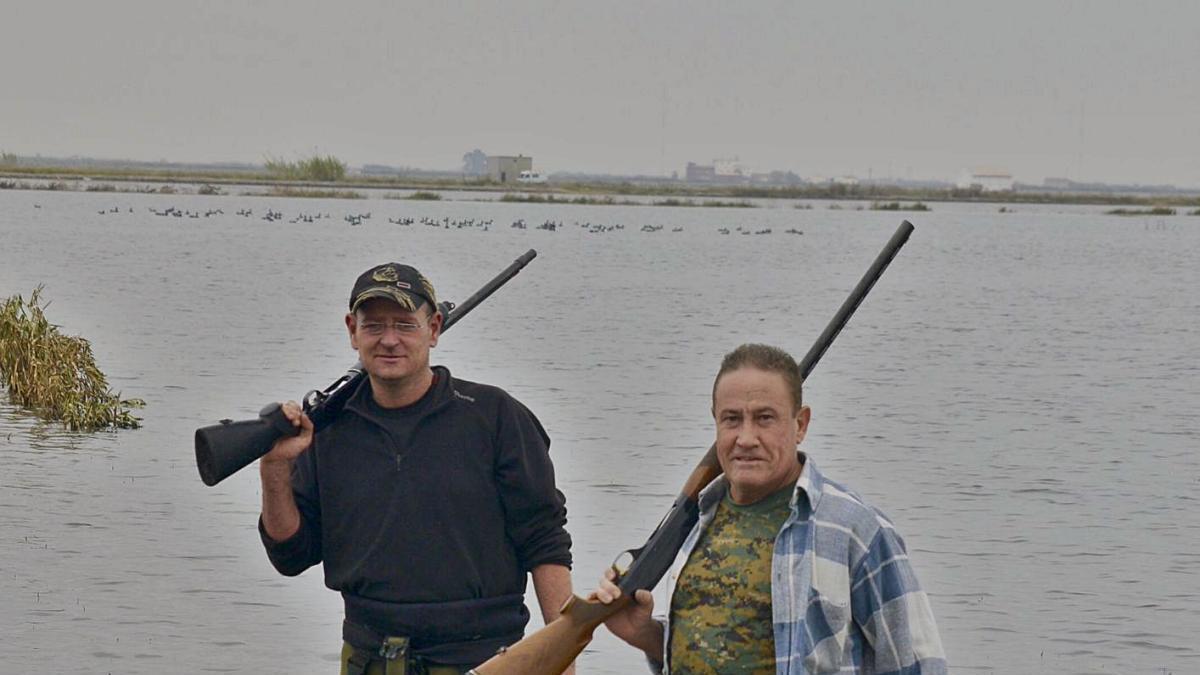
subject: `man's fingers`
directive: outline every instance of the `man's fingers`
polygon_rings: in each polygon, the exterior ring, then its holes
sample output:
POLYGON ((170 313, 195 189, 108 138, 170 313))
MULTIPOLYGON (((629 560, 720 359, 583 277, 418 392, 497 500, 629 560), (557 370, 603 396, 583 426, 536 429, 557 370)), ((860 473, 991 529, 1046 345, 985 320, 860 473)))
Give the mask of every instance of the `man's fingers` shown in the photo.
POLYGON ((609 604, 621 596, 621 589, 606 579, 602 579, 598 587, 593 593, 594 598, 605 604, 609 604))
POLYGON ((282 409, 286 417, 293 426, 303 431, 312 431, 314 428, 311 420, 303 410, 299 404, 294 401, 288 401, 282 404, 282 409))
POLYGON ((283 403, 281 407, 284 414, 289 421, 295 426, 300 426, 301 424, 302 413, 298 404, 294 401, 288 401, 283 403))

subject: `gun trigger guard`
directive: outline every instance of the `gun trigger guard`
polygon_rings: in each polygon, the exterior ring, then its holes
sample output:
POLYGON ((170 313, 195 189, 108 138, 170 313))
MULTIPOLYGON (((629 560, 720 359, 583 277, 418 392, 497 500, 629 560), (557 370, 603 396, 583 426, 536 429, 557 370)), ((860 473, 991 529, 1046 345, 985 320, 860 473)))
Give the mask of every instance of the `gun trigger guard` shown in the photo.
POLYGON ((632 565, 637 560, 642 548, 622 551, 611 563, 611 567, 618 576, 618 580, 628 572, 632 565))

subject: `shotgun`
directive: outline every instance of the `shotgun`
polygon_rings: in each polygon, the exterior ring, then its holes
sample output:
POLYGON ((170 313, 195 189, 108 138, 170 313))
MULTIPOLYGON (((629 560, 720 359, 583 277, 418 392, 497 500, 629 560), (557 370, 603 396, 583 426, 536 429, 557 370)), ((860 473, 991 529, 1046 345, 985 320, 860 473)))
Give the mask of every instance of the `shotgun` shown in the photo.
MULTIPOLYGON (((612 566, 619 574, 618 585, 622 592, 621 597, 609 604, 586 600, 575 595, 566 601, 559 617, 541 629, 502 651, 468 673, 476 675, 560 675, 591 641, 595 628, 630 603, 636 590, 654 588, 673 563, 684 541, 698 520, 698 499, 701 491, 721 474, 714 443, 693 471, 667 514, 642 547, 623 552, 612 566)), ((801 375, 805 380, 909 237, 914 228, 906 219, 899 227, 800 363, 801 375)))
MULTIPOLYGON (((222 420, 217 424, 196 429, 194 441, 196 461, 202 481, 211 487, 269 452, 275 441, 284 436, 296 436, 300 430, 288 421, 278 402, 268 404, 261 410, 257 419, 237 421, 222 420)), ((359 361, 343 375, 322 391, 311 390, 303 399, 303 407, 317 431, 331 424, 366 375, 359 361)), ((538 254, 531 248, 458 306, 450 302, 438 302, 438 308, 445 318, 441 329, 443 333, 523 269, 538 254)))

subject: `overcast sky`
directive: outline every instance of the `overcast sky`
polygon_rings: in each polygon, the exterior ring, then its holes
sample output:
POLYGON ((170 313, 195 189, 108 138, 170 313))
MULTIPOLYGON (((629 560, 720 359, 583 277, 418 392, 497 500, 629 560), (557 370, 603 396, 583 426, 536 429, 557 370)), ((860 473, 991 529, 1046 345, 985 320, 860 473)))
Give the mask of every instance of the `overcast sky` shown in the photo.
POLYGON ((953 179, 968 166, 1007 169, 1021 182, 1039 182, 1045 177, 1200 186, 1200 3, 1192 2, 699 2, 492 2, 133 0, 34 2, 0 2, 0 150, 22 154, 184 161, 261 161, 269 155, 292 160, 319 150, 356 165, 369 163, 456 170, 466 151, 532 155, 540 170, 660 174, 733 156, 753 171, 791 170, 800 174, 953 179))

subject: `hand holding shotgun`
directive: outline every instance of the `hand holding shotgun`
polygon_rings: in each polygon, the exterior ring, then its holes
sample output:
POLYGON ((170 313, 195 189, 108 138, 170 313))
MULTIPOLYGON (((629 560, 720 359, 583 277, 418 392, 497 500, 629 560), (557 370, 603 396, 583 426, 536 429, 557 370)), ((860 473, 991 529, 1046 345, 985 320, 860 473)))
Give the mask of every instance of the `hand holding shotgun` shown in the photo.
MULTIPOLYGON (((729 496, 735 504, 755 504, 799 480, 803 460, 795 451, 807 428, 809 411, 800 401, 800 386, 914 229, 906 220, 899 228, 799 365, 781 350, 757 345, 746 345, 727 356, 714 389, 714 413, 717 417, 717 442, 709 450, 689 478, 669 512, 643 547, 622 554, 629 566, 619 559, 594 595, 586 600, 576 596, 567 601, 560 618, 471 671, 481 675, 547 675, 560 673, 590 641, 595 627, 607 620, 610 630, 657 661, 664 652, 662 625, 651 619, 652 601, 648 593, 666 573, 698 519, 700 492, 725 470, 729 475, 729 496), (759 365, 773 360, 786 363, 778 368, 759 365), (638 598, 635 607, 628 607, 632 597, 638 598)), ((771 593, 768 587, 766 615, 770 616, 771 593)), ((929 662, 934 673, 938 665, 936 654, 929 662)), ((764 639, 770 640, 772 627, 768 621, 764 639)), ((940 647, 934 627, 932 642, 940 647)))

